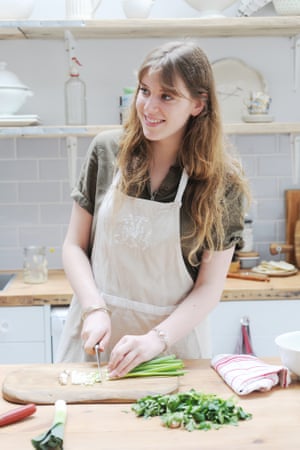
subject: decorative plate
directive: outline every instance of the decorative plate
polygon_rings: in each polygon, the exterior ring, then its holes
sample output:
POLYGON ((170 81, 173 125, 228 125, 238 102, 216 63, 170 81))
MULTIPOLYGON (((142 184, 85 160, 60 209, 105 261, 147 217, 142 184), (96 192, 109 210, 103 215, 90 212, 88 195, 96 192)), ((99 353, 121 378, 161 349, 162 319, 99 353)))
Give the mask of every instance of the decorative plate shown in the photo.
POLYGON ((245 103, 251 93, 256 91, 267 92, 267 87, 263 76, 256 70, 251 67, 241 60, 236 58, 223 58, 212 63, 212 66, 216 84, 218 97, 220 102, 221 112, 225 122, 242 122, 242 116, 247 113, 247 109, 245 103))

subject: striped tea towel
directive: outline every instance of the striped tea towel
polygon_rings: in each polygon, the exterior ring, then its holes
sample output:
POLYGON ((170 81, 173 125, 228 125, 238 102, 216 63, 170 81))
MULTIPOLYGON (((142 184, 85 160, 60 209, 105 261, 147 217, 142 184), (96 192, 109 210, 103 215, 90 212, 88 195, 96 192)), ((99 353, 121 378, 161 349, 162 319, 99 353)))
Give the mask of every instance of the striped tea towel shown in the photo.
POLYGON ((267 364, 256 357, 252 355, 240 354, 221 354, 213 357, 210 364, 229 386, 239 395, 245 395, 255 391, 269 391, 271 388, 279 383, 281 387, 287 387, 291 381, 289 370, 285 366, 267 364))

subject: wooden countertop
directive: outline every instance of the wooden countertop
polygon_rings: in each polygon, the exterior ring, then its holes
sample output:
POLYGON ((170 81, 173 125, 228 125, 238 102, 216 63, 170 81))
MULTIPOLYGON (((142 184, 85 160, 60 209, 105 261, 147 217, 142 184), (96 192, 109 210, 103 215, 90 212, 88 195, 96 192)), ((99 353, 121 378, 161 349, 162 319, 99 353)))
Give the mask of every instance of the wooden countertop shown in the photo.
MULTIPOLYGON (((295 381, 286 389, 277 386, 267 393, 258 392, 242 397, 236 396, 239 405, 254 416, 250 421, 239 422, 238 426, 225 426, 218 430, 188 432, 181 429, 168 429, 161 426, 159 418, 152 418, 147 420, 143 418, 137 418, 131 410, 131 404, 102 404, 68 405, 64 439, 64 450, 81 450, 91 448, 107 450, 181 450, 190 449, 217 450, 221 449, 240 450, 260 449, 265 450, 299 450, 300 396, 300 382, 295 381)), ((0 436, 1 448, 8 450, 28 450, 33 449, 30 440, 48 429, 52 425, 54 410, 54 406, 37 406, 37 410, 34 415, 17 423, 0 428, 0 436)), ((213 393, 226 399, 234 395, 231 390, 210 366, 209 360, 196 360, 186 362, 188 372, 181 380, 180 391, 186 391, 192 388, 207 393, 213 393)), ((0 370, 0 381, 1 385, 6 374, 23 366, 1 365, 0 370)), ((0 414, 15 408, 16 404, 9 403, 0 398, 0 414)))
MULTIPOLYGON (((0 306, 27 306, 48 304, 55 305, 68 305, 72 297, 72 290, 69 283, 66 278, 63 270, 49 270, 48 282, 41 284, 27 284, 23 282, 23 276, 22 271, 16 271, 16 276, 4 290, 0 292, 0 306)), ((227 278, 221 301, 227 301, 250 300, 271 300, 294 299, 300 299, 300 273, 287 277, 276 277, 271 278, 270 282, 242 280, 227 278)))

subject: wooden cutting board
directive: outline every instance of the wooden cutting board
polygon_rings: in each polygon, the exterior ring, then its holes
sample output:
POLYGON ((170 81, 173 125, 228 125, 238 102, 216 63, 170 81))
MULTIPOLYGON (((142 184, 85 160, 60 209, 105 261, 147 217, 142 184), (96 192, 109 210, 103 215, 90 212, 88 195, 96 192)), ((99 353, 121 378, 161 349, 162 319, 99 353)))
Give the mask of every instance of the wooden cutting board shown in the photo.
POLYGON ((83 363, 77 364, 35 364, 18 369, 9 373, 4 380, 2 387, 2 394, 4 399, 14 403, 54 404, 57 399, 63 399, 68 403, 124 403, 133 402, 142 397, 147 395, 172 393, 177 391, 179 386, 179 377, 145 377, 116 380, 104 380, 103 382, 92 385, 73 385, 69 383, 66 385, 59 384, 59 374, 64 370, 93 371, 97 371, 97 365, 90 363, 83 363))
MULTIPOLYGON (((300 258, 300 255, 298 255, 298 250, 299 252, 298 246, 296 249, 295 240, 296 224, 300 217, 300 189, 296 189, 292 190, 286 190, 285 193, 286 222, 286 244, 294 246, 293 252, 288 252, 286 256, 286 260, 291 263, 297 265, 296 250, 297 252, 297 257, 300 258)), ((298 238, 299 241, 299 235, 298 238)))

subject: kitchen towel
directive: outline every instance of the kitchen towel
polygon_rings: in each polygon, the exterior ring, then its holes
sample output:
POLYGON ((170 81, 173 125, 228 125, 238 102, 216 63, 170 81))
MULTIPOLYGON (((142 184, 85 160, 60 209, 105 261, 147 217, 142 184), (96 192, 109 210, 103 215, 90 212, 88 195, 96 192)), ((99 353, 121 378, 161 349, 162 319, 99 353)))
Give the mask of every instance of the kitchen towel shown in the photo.
POLYGON ((254 391, 269 391, 271 388, 279 383, 281 387, 287 387, 291 381, 289 370, 284 366, 268 364, 252 355, 242 354, 220 354, 213 357, 210 364, 229 386, 239 395, 246 395, 254 391))

